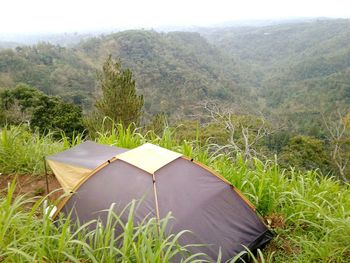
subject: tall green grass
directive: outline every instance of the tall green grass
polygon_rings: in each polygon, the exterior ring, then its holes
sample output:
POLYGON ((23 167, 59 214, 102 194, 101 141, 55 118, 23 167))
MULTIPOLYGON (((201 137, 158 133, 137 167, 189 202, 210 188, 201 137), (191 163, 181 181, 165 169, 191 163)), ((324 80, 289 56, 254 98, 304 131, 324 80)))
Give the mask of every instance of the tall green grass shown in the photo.
POLYGON ((243 192, 256 205, 258 210, 265 216, 273 214, 281 215, 285 221, 284 227, 275 229, 278 234, 271 247, 275 246, 274 257, 277 262, 350 262, 350 186, 343 184, 334 178, 321 176, 315 171, 304 173, 293 170, 281 170, 276 163, 271 162, 263 163, 257 159, 253 168, 247 166, 239 155, 235 161, 229 161, 223 156, 214 161, 211 165, 243 192), (286 251, 286 243, 290 247, 290 251, 286 251))
POLYGON ((20 126, 6 126, 0 129, 0 172, 7 174, 15 173, 18 174, 24 174, 43 175, 45 170, 44 165, 44 157, 64 150, 82 142, 83 135, 79 134, 73 135, 73 138, 68 138, 62 132, 60 141, 55 140, 53 132, 45 135, 42 135, 37 132, 32 132, 27 125, 22 125, 20 126))
POLYGON ((72 223, 69 218, 62 219, 55 225, 48 216, 39 212, 44 198, 36 199, 28 199, 23 196, 14 198, 15 182, 9 188, 6 198, 0 199, 0 262, 91 262, 95 263, 104 262, 108 263, 123 262, 135 262, 139 263, 150 262, 160 263, 169 262, 176 257, 182 258, 183 262, 205 262, 205 254, 197 254, 191 255, 188 251, 188 246, 179 245, 178 240, 186 231, 181 232, 175 235, 165 235, 166 226, 171 219, 170 214, 159 222, 154 218, 147 218, 137 225, 134 221, 134 212, 137 204, 135 200, 121 213, 127 213, 129 219, 124 223, 113 210, 113 204, 108 211, 107 223, 103 225, 96 219, 82 225, 72 223), (115 227, 122 228, 120 236, 115 234, 115 227), (33 205, 32 209, 27 211, 23 208, 29 203, 33 205))
MULTIPOLYGON (((95 141, 102 143, 128 148, 134 148, 146 142, 150 142, 182 153, 208 165, 221 174, 247 196, 263 216, 269 216, 273 221, 274 216, 283 218, 284 222, 275 228, 277 236, 268 248, 264 250, 264 256, 259 256, 261 262, 350 262, 350 185, 339 182, 336 178, 322 176, 316 170, 305 173, 292 169, 284 170, 279 167, 276 161, 263 162, 256 160, 252 163, 246 163, 242 157, 233 153, 225 152, 216 146, 196 141, 191 142, 187 141, 178 142, 173 139, 175 130, 166 128, 162 136, 158 136, 151 132, 143 132, 131 127, 124 128, 118 124, 111 132, 99 134, 95 141)), ((21 156, 20 151, 35 152, 40 158, 34 159, 41 161, 41 156, 49 152, 59 151, 70 146, 69 140, 65 143, 64 137, 60 142, 54 142, 49 136, 37 141, 37 136, 18 129, 23 128, 7 128, 5 132, 9 138, 16 138, 19 145, 23 135, 28 147, 17 152, 16 148, 11 149, 11 145, 8 146, 13 155, 21 156), (51 149, 46 144, 52 142, 51 149), (31 147, 38 150, 30 150, 31 147)), ((41 171, 34 163, 24 159, 20 162, 27 169, 20 169, 11 161, 8 165, 8 170, 19 173, 23 171, 37 173, 41 171)), ((7 156, 3 154, 1 149, 0 158, 6 160, 7 156)), ((0 162, 1 170, 4 162, 0 162)))
POLYGON ((47 155, 64 150, 66 146, 62 141, 58 142, 54 140, 52 134, 45 135, 41 135, 38 133, 33 133, 24 125, 20 126, 15 126, 3 127, 0 131, 0 172, 3 173, 32 174, 39 174, 44 172, 44 164, 43 159, 45 155, 47 155))

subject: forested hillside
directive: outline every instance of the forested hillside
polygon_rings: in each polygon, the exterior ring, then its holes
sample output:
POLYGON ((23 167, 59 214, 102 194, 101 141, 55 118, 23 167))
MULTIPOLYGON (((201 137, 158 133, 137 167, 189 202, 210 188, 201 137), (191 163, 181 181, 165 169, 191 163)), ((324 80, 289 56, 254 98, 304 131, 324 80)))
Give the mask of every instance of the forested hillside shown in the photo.
POLYGON ((222 100, 226 102, 240 104, 247 101, 252 101, 250 79, 240 65, 213 45, 209 44, 206 40, 197 33, 172 32, 167 34, 151 31, 133 30, 90 39, 71 49, 44 43, 29 47, 19 47, 14 50, 4 50, 0 52, 0 87, 10 87, 21 82, 32 85, 49 94, 58 94, 76 103, 80 103, 89 108, 90 102, 85 100, 91 99, 95 90, 96 72, 100 67, 109 54, 122 60, 124 66, 131 69, 134 73, 138 88, 145 98, 145 111, 151 113, 164 112, 168 114, 181 116, 193 113, 198 106, 199 102, 206 100, 222 100))
MULTIPOLYGON (((111 55, 115 59, 120 59, 122 67, 131 69, 136 82, 137 92, 144 97, 141 124, 155 130, 162 129, 165 116, 171 126, 179 126, 176 136, 180 139, 195 139, 197 135, 204 141, 208 139, 223 146, 229 142, 238 151, 248 158, 255 156, 271 158, 277 154, 286 167, 290 165, 309 169, 319 168, 325 173, 333 172, 350 174, 350 166, 345 162, 349 157, 350 138, 349 134, 350 76, 350 20, 318 20, 296 23, 265 26, 200 29, 196 32, 176 32, 162 33, 150 30, 130 30, 88 39, 72 47, 64 47, 43 42, 33 46, 23 46, 0 50, 0 89, 13 88, 21 83, 35 87, 49 95, 60 95, 64 101, 82 106, 84 116, 94 111, 94 104, 101 95, 96 73, 101 70, 103 62, 111 55), (306 149, 313 149, 309 154, 297 155, 306 149), (212 108, 204 109, 204 105, 209 102, 212 108), (201 134, 195 134, 200 126, 201 134)), ((3 120, 9 120, 9 116, 20 116, 16 123, 24 119, 23 108, 18 111, 19 100, 3 110, 3 120), (11 114, 11 109, 16 109, 20 114, 11 114)), ((52 127, 67 127, 61 117, 59 126, 56 122, 52 127)), ((27 115, 40 104, 27 106, 27 115)), ((9 99, 7 91, 2 97, 9 99)))
POLYGON ((89 65, 76 54, 73 50, 45 43, 42 43, 35 46, 16 47, 15 49, 8 49, 0 52, 0 87, 13 87, 19 83, 24 83, 36 87, 47 94, 58 95, 71 98, 73 102, 80 104, 91 97, 95 84, 95 69, 89 65))
MULTIPOLYGON (((236 60, 248 64, 258 77, 259 95, 265 98, 266 103, 263 111, 286 115, 286 110, 288 111, 287 118, 295 120, 300 131, 310 128, 310 118, 315 119, 315 114, 322 112, 326 114, 335 110, 346 110, 350 102, 350 21, 343 19, 337 20, 322 20, 305 23, 278 25, 261 27, 230 28, 206 30, 201 32, 210 42, 230 53, 236 60)), ((319 125, 318 122, 311 125, 319 125)))
POLYGON ((151 113, 163 112, 178 117, 193 114, 204 100, 214 100, 223 102, 235 109, 241 108, 251 112, 260 110, 268 114, 275 114, 294 123, 298 132, 307 130, 312 126, 319 126, 319 118, 313 118, 322 111, 326 113, 339 109, 344 110, 350 102, 350 88, 349 84, 350 72, 350 20, 321 20, 311 22, 276 25, 263 27, 243 27, 211 29, 201 29, 200 34, 182 32, 160 33, 144 30, 132 30, 89 39, 84 41, 72 48, 67 48, 44 43, 29 47, 20 47, 0 51, 0 87, 12 87, 21 82, 32 85, 49 94, 59 94, 69 101, 82 105, 87 109, 91 108, 96 84, 96 72, 109 54, 121 59, 124 66, 130 68, 134 73, 139 91, 145 96, 145 111, 151 113), (315 119, 314 123, 310 123, 311 118, 315 119))
POLYGON ((261 27, 243 27, 203 29, 198 33, 175 32, 165 33, 143 30, 132 30, 89 39, 71 48, 62 47, 44 43, 33 46, 24 46, 0 51, 0 87, 12 87, 21 82, 34 86, 48 94, 60 95, 69 101, 83 105, 85 109, 91 108, 93 98, 96 94, 96 72, 109 54, 121 59, 124 67, 130 68, 134 72, 138 90, 145 96, 145 111, 152 114, 159 112, 164 112, 172 116, 182 117, 193 114, 204 101, 214 100, 223 102, 234 108, 252 112, 262 111, 266 114, 275 114, 294 122, 298 132, 320 124, 309 121, 321 111, 328 113, 336 109, 344 110, 350 101, 350 20, 320 20, 310 22, 276 25, 261 27))

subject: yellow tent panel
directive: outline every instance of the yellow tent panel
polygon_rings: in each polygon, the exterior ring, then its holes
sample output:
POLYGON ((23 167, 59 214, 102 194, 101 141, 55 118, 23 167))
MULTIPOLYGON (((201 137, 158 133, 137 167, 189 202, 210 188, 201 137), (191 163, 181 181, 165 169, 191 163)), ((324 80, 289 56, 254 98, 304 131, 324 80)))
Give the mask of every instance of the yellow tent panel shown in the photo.
POLYGON ((69 193, 94 170, 102 164, 114 157, 115 158, 121 160, 152 174, 169 163, 182 156, 182 154, 171 151, 149 143, 143 145, 131 150, 102 145, 91 142, 86 142, 64 152, 53 155, 46 158, 48 164, 52 170, 65 192, 69 193))
POLYGON ((182 156, 182 154, 171 151, 149 143, 147 143, 134 149, 123 153, 116 156, 118 159, 124 161, 141 169, 151 174, 155 173, 159 169, 176 159, 182 156))
POLYGON ((84 178, 89 174, 90 174, 92 170, 90 169, 74 166, 59 162, 51 160, 47 160, 48 163, 65 192, 68 193, 84 178))

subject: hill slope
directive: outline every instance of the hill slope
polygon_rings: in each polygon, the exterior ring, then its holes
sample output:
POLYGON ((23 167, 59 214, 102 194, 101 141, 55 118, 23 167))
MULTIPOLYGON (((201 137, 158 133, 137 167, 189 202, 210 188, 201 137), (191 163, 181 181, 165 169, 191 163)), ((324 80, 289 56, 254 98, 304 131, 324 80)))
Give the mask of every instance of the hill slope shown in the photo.
POLYGON ((12 87, 21 81, 37 87, 48 94, 60 95, 78 104, 82 104, 87 110, 91 109, 94 96, 99 96, 96 92, 96 73, 109 54, 121 59, 125 67, 131 68, 137 81, 137 88, 145 97, 145 111, 149 113, 164 112, 174 117, 194 114, 198 112, 198 105, 206 101, 218 101, 222 104, 250 111, 260 110, 266 114, 277 115, 292 122, 299 132, 319 126, 319 115, 321 111, 327 113, 336 109, 349 111, 350 95, 350 31, 350 20, 338 19, 255 27, 245 27, 202 29, 199 33, 179 32, 162 33, 144 30, 131 30, 89 39, 71 48, 66 48, 43 43, 30 47, 21 47, 0 51, 0 87, 12 87))
POLYGON ((322 20, 305 23, 277 25, 264 27, 233 28, 205 30, 201 32, 211 43, 228 52, 238 61, 246 62, 253 69, 258 77, 259 95, 265 98, 266 102, 264 111, 283 113, 287 110, 292 114, 301 113, 306 120, 307 115, 322 111, 326 112, 336 109, 347 109, 350 101, 350 20, 341 19, 337 20, 322 20))
POLYGON ((85 41, 73 48, 65 48, 48 44, 41 44, 31 47, 19 47, 14 50, 5 50, 0 52, 0 86, 12 86, 19 82, 24 82, 37 87, 47 93, 74 97, 74 101, 80 102, 87 96, 91 98, 96 86, 95 74, 109 54, 122 60, 123 66, 131 68, 135 76, 138 89, 144 94, 146 101, 145 105, 146 111, 153 113, 163 111, 172 115, 176 112, 189 114, 193 112, 196 104, 205 100, 221 100, 231 103, 244 101, 244 98, 250 97, 251 88, 249 79, 245 78, 243 72, 233 59, 208 42, 197 33, 176 32, 165 34, 152 31, 136 30, 132 31, 126 31, 85 41))

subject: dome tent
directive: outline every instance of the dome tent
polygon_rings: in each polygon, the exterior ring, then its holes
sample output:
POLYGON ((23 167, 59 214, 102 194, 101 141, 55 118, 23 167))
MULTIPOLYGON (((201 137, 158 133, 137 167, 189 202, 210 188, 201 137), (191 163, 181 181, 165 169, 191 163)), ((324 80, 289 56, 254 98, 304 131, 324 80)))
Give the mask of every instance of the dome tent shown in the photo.
POLYGON ((221 249, 222 260, 226 261, 245 249, 243 245, 253 251, 262 247, 271 240, 273 235, 256 213, 253 205, 239 191, 220 175, 201 164, 178 153, 150 144, 146 144, 131 150, 101 145, 91 142, 85 142, 71 149, 46 158, 65 191, 71 193, 59 206, 56 214, 61 213, 68 215, 72 210, 71 218, 82 223, 95 219, 99 217, 102 221, 106 220, 106 214, 100 211, 108 209, 113 202, 117 214, 134 199, 142 201, 134 215, 137 222, 150 215, 159 219, 165 217, 170 211, 174 218, 167 227, 169 233, 177 233, 183 230, 190 230, 191 234, 183 235, 180 240, 181 245, 192 244, 207 244, 207 246, 191 248, 196 252, 200 251, 206 254, 215 261, 221 249))

